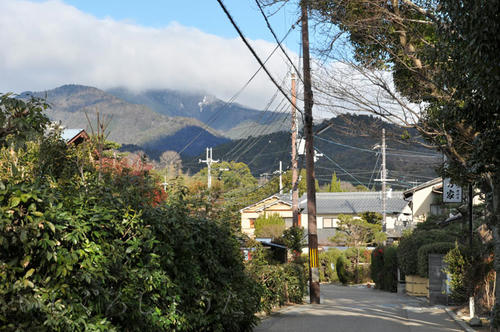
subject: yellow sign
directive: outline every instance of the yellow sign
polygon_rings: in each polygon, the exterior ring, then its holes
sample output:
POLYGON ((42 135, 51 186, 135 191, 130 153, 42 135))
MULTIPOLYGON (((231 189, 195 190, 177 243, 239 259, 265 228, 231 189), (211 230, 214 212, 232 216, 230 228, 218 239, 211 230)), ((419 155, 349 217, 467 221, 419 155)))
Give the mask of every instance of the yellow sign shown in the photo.
POLYGON ((310 266, 311 268, 315 268, 319 267, 319 263, 318 250, 316 249, 310 249, 309 252, 309 258, 310 266))

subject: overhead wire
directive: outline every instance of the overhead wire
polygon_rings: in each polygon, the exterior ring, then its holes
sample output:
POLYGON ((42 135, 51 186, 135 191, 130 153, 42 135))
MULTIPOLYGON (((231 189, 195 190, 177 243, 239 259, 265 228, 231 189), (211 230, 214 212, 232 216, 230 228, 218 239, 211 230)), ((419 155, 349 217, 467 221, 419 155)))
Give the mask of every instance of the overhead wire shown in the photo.
MULTIPOLYGON (((278 44, 281 50, 294 69, 297 74, 299 79, 303 82, 303 80, 299 70, 291 59, 286 51, 283 47, 269 21, 269 20, 262 7, 259 0, 255 0, 256 3, 265 21, 268 28, 273 36, 275 40, 278 44)), ((300 23, 300 18, 296 23, 292 24, 294 25, 300 23)))
MULTIPOLYGON (((259 67, 241 88, 226 102, 224 104, 219 110, 210 117, 205 123, 207 129, 211 123, 216 120, 222 111, 223 110, 231 105, 248 86, 263 68, 262 64, 259 67)), ((200 133, 197 135, 182 148, 178 153, 182 153, 184 151, 200 137, 203 132, 200 129, 200 133)), ((279 46, 277 45, 264 61, 264 64, 267 63, 274 53, 278 50, 279 46)), ((282 41, 286 39, 293 29, 293 25, 285 35, 282 40, 282 41)))
MULTIPOLYGON (((291 105, 293 105, 290 97, 276 81, 256 52, 253 48, 249 43, 239 27, 238 26, 224 4, 222 0, 217 0, 217 1, 221 7, 242 40, 254 57, 258 62, 266 73, 275 86, 279 89, 283 96, 288 100, 291 105)), ((303 114, 303 111, 299 109, 295 104, 294 106, 297 111, 303 114)))

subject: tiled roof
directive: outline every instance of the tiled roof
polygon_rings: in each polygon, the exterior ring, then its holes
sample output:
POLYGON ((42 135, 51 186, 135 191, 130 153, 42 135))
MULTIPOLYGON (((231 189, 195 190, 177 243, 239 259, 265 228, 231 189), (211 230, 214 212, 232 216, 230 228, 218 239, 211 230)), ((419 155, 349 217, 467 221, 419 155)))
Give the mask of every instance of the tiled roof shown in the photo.
MULTIPOLYGON (((382 199, 381 192, 342 192, 338 193, 316 193, 316 202, 317 214, 359 214, 365 212, 375 212, 382 213, 382 199)), ((387 196, 386 213, 401 213, 408 203, 408 202, 404 200, 402 192, 388 192, 387 196)), ((305 194, 299 199, 299 209, 304 209, 301 213, 307 213, 307 199, 305 194)))
POLYGON ((417 191, 425 188, 431 186, 442 184, 443 179, 440 177, 433 179, 424 183, 409 189, 403 192, 404 196, 407 197, 411 197, 415 191, 417 191))

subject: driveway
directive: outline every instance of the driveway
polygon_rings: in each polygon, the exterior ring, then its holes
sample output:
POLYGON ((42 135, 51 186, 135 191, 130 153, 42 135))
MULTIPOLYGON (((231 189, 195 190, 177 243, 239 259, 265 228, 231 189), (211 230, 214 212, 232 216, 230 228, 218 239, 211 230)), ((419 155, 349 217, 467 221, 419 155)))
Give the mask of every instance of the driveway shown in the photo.
POLYGON ((348 287, 333 285, 321 285, 321 305, 315 305, 307 304, 288 307, 262 321, 253 331, 259 332, 264 331, 303 331, 307 332, 322 331, 355 332, 359 331, 382 332, 402 331, 407 332, 430 332, 463 331, 460 327, 455 323, 441 307, 431 307, 416 299, 406 295, 402 295, 361 287, 348 287))

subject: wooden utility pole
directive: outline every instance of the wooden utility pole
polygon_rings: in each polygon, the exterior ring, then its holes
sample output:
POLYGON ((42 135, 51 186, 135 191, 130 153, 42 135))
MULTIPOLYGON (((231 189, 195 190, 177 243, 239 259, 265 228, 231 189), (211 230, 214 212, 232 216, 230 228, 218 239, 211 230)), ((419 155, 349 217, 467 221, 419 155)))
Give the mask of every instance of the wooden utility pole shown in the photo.
POLYGON ((301 8, 302 40, 303 62, 304 101, 304 130, 306 143, 307 199, 308 221, 309 272, 310 303, 319 304, 320 300, 319 267, 317 227, 316 218, 316 196, 315 183, 314 160, 313 127, 313 117, 312 113, 313 101, 310 67, 309 41, 308 26, 308 0, 303 0, 300 2, 301 8))
POLYGON ((291 113, 292 111, 291 143, 292 153, 291 157, 292 163, 292 202, 293 224, 294 228, 299 226, 298 213, 298 202, 299 198, 298 185, 298 171, 297 148, 297 136, 298 128, 297 124, 296 105, 296 80, 295 73, 292 73, 292 106, 291 113))

